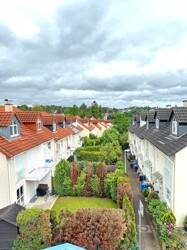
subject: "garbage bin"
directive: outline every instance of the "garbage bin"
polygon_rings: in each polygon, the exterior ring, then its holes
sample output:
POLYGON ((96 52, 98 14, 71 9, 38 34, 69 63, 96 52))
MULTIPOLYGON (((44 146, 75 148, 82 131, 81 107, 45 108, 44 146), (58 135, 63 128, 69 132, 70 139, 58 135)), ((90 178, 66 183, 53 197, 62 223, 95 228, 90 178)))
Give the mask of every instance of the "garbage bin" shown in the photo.
POLYGON ((144 182, 143 181, 140 185, 141 190, 146 189, 144 188, 148 188, 148 183, 144 182))

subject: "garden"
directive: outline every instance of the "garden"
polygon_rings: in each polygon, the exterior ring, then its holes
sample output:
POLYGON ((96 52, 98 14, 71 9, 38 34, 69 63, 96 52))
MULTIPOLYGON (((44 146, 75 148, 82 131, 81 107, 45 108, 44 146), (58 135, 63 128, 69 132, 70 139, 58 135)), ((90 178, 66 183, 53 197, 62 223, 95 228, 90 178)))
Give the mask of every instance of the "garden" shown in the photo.
POLYGON ((183 250, 187 249, 183 246, 181 239, 181 233, 180 229, 177 229, 175 225, 176 221, 176 219, 173 213, 168 207, 166 202, 160 200, 157 192, 153 191, 149 192, 150 191, 146 188, 141 191, 143 195, 146 199, 147 203, 147 207, 152 220, 153 225, 156 230, 158 237, 160 240, 162 247, 162 249, 179 250, 183 250))
POLYGON ((106 164, 95 162, 76 162, 70 163, 66 160, 62 160, 57 164, 53 182, 54 186, 54 190, 59 196, 59 198, 51 210, 43 210, 36 208, 27 209, 19 213, 17 219, 17 224, 20 232, 14 244, 13 250, 32 249, 37 250, 67 242, 92 250, 100 249, 105 250, 125 249, 132 250, 136 249, 136 228, 134 211, 132 207, 132 195, 129 177, 124 173, 124 166, 122 161, 116 162, 116 170, 113 172, 107 172, 106 164))

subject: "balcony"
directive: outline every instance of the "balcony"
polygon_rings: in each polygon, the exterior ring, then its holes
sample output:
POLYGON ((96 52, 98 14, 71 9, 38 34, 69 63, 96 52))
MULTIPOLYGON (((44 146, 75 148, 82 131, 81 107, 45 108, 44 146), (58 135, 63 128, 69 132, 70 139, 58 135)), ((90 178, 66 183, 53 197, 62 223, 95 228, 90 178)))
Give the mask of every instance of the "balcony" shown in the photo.
POLYGON ((45 176, 51 172, 51 168, 49 167, 39 167, 41 168, 30 169, 26 169, 26 174, 25 179, 28 181, 41 181, 45 176))

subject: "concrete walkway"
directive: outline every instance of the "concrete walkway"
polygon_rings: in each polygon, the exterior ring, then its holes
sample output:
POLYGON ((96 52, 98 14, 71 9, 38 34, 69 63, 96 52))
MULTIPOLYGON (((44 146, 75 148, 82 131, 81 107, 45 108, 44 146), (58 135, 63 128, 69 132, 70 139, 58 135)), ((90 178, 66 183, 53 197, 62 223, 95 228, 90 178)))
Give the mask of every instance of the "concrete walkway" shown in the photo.
POLYGON ((32 201, 28 204, 27 208, 36 207, 42 209, 51 209, 54 204, 58 198, 58 196, 56 195, 50 195, 50 196, 46 198, 47 197, 37 197, 37 195, 34 199, 33 197, 33 201, 32 201))
MULTIPOLYGON (((141 220, 141 248, 138 249, 145 250, 161 250, 162 248, 160 247, 158 239, 153 227, 152 226, 148 212, 144 208, 144 215, 141 220)), ((139 221, 139 216, 138 212, 139 208, 139 204, 140 200, 141 200, 145 208, 145 203, 142 197, 139 182, 139 177, 135 170, 131 168, 129 162, 127 162, 127 173, 131 180, 131 185, 133 196, 133 206, 135 211, 135 215, 137 227, 137 233, 139 234, 139 226, 138 227, 139 221)), ((139 238, 139 235, 136 236, 139 238)))

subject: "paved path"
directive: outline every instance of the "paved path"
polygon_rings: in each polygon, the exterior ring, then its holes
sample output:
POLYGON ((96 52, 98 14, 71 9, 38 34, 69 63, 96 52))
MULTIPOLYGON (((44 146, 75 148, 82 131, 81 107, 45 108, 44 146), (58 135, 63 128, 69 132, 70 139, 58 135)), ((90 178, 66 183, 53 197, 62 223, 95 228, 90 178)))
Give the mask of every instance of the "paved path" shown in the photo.
POLYGON ((29 203, 29 206, 28 204, 27 208, 36 207, 43 209, 51 209, 55 202, 58 198, 58 196, 56 195, 52 195, 48 197, 47 196, 47 200, 45 197, 38 197, 34 198, 34 201, 29 203))
MULTIPOLYGON (((150 218, 148 214, 144 208, 144 215, 141 221, 142 222, 141 225, 141 250, 161 250, 162 248, 160 247, 158 239, 154 230, 151 224, 150 218)), ((138 174, 130 167, 128 161, 127 163, 127 172, 131 180, 131 184, 133 196, 133 206, 135 210, 135 215, 137 227, 137 232, 139 235, 139 225, 138 227, 139 221, 139 216, 138 214, 139 204, 140 199, 145 207, 144 199, 143 201, 140 189, 138 174)))

